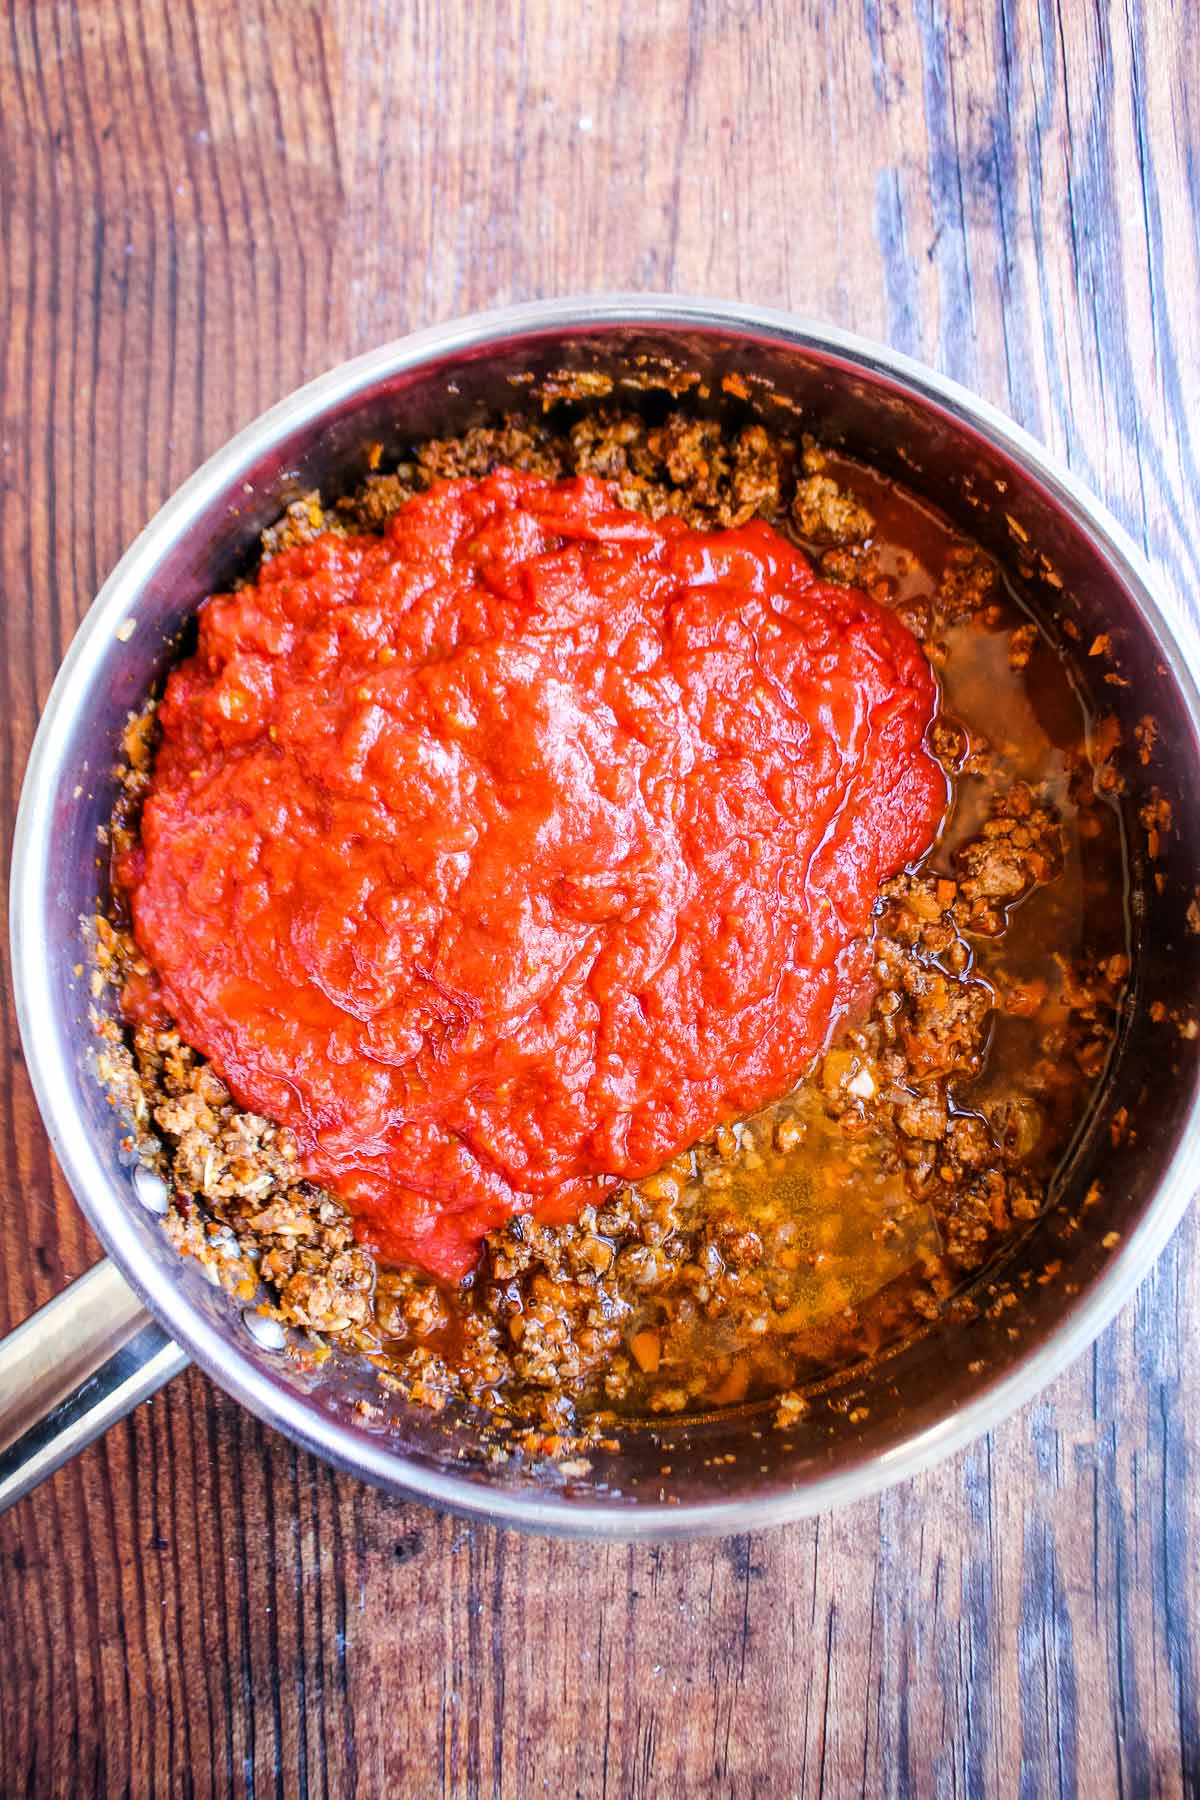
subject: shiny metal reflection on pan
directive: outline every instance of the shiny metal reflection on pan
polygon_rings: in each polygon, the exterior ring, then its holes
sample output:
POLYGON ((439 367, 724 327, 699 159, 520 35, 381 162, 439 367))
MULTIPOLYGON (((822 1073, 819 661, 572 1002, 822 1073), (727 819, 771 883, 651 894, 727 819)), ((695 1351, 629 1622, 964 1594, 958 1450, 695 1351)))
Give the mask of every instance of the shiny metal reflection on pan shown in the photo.
POLYGON ((26 772, 14 843, 11 905, 14 993, 28 1068, 54 1152, 109 1258, 0 1344, 0 1508, 9 1505, 192 1359, 257 1416, 342 1469, 390 1490, 487 1521, 586 1538, 648 1538, 746 1531, 850 1502, 929 1467, 1012 1414, 1087 1346, 1147 1273, 1187 1206, 1200 1170, 1200 1040, 1189 1005, 1200 1000, 1200 937, 1190 927, 1200 883, 1200 711, 1193 630, 1156 592, 1142 557, 1109 513, 1035 442, 987 404, 909 359, 831 328, 755 307, 673 297, 603 296, 522 305, 416 334, 362 356, 308 384, 245 429, 178 490, 121 560, 85 618, 50 694, 26 772), (1026 1235, 1005 1267, 1018 1301, 1002 1315, 936 1327, 854 1377, 854 1407, 816 1406, 790 1431, 739 1412, 624 1432, 615 1451, 590 1453, 588 1468, 485 1458, 470 1423, 394 1403, 380 1419, 374 1372, 335 1355, 318 1371, 286 1355, 287 1341, 177 1257, 161 1229, 162 1193, 128 1163, 110 1104, 93 1076, 90 984, 79 976, 81 919, 95 909, 97 829, 110 815, 122 725, 169 660, 171 641, 201 597, 228 584, 250 561, 260 533, 298 488, 350 489, 362 476, 370 443, 389 451, 520 407, 529 378, 582 369, 612 378, 623 404, 636 404, 648 371, 664 365, 696 372, 718 409, 729 395, 773 426, 803 425, 897 477, 1003 559, 1033 563, 1030 594, 1051 628, 1067 619, 1083 643, 1110 633, 1125 683, 1102 694, 1121 721, 1134 955, 1131 998, 1103 1090, 1059 1180, 1056 1215, 1078 1221, 1064 1238, 1047 1217, 1026 1235), (1152 864, 1136 817, 1153 790, 1172 804, 1174 829, 1152 864), (1159 728, 1149 761, 1138 756, 1134 727, 1149 712, 1159 728), (1124 1106, 1138 1125, 1114 1147, 1107 1121, 1124 1106), (1051 1243, 1063 1269, 1055 1282, 1037 1282, 1051 1243))

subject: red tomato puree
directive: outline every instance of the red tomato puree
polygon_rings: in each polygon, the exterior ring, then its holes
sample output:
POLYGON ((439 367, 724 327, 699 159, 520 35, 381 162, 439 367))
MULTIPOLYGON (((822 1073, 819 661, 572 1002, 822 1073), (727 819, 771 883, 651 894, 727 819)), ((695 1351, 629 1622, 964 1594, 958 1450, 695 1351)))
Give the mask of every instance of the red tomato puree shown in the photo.
POLYGON ((865 978, 867 931, 879 883, 928 849, 947 803, 944 776, 921 742, 936 705, 936 685, 918 645, 896 618, 856 590, 830 585, 766 522, 710 533, 624 511, 594 477, 554 482, 503 469, 482 481, 447 481, 402 507, 379 538, 325 536, 266 561, 256 582, 201 608, 198 651, 172 673, 158 714, 163 732, 138 848, 124 860, 137 942, 157 973, 160 1002, 226 1081, 238 1102, 294 1130, 307 1175, 337 1192, 376 1253, 455 1279, 471 1270, 482 1235, 516 1211, 564 1222, 624 1179, 650 1173, 722 1120, 788 1090, 820 1049, 865 978))

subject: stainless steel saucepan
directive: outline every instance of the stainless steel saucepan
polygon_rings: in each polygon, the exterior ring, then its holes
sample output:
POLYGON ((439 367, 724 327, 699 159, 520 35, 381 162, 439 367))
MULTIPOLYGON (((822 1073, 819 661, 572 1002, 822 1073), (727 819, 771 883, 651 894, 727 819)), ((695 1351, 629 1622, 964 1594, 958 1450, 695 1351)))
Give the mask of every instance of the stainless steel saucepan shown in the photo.
MULTIPOLYGON (((607 297, 521 306, 418 334, 360 357, 303 388, 244 430, 181 488, 122 559, 88 613, 51 692, 29 762, 16 829, 11 899, 14 989, 28 1067, 54 1151, 109 1258, 0 1344, 0 1507, 13 1500, 192 1359, 259 1417, 342 1468, 390 1490, 492 1521, 581 1536, 646 1537, 746 1530, 844 1503, 918 1471, 1000 1422, 1080 1353, 1129 1296, 1167 1240, 1196 1185, 1198 1052, 1188 1005, 1200 992, 1200 939, 1191 928, 1200 879, 1200 718, 1189 629, 1157 599, 1142 559, 1106 510, 1025 434, 980 400, 905 358, 837 331, 762 309, 673 298, 607 297), (687 403, 815 432, 895 473, 1008 560, 1027 563, 1033 604, 1082 638, 1111 633, 1125 685, 1096 688, 1094 706, 1120 715, 1135 950, 1132 998, 1100 1108, 1073 1153, 1058 1202, 1015 1251, 1010 1271, 1020 1304, 999 1318, 942 1326, 815 1405, 802 1425, 780 1434, 767 1417, 727 1417, 625 1432, 618 1451, 593 1453, 587 1473, 482 1459, 469 1423, 396 1407, 381 1421, 357 1405, 380 1398, 370 1371, 336 1359, 314 1373, 169 1247, 160 1229, 161 1190, 130 1167, 111 1108, 89 1068, 94 1043, 80 926, 97 899, 97 830, 110 816, 121 727, 166 663, 174 634, 206 594, 224 587, 251 563, 258 533, 298 488, 346 489, 360 480, 372 441, 389 451, 530 403, 528 377, 580 369, 611 378, 621 403, 643 404, 647 381, 669 364, 703 378, 687 403), (1151 864, 1137 812, 1154 790, 1172 804, 1174 824, 1151 864), (1149 763, 1136 754, 1134 726, 1151 713, 1159 731, 1149 763), (1106 1121, 1124 1105, 1138 1127, 1114 1149, 1106 1121), (1095 1180, 1102 1196, 1067 1234, 1062 1226, 1095 1180), (1019 1281, 1052 1257, 1064 1264, 1057 1282, 1019 1281)), ((7 1258, 27 1253, 17 1218, 0 1224, 7 1258)))

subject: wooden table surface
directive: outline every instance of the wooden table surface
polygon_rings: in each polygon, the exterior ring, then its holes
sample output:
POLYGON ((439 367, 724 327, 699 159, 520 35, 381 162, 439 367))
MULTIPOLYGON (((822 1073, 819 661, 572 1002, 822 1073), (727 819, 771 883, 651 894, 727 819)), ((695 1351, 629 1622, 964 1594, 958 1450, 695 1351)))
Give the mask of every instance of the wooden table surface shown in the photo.
MULTIPOLYGON (((888 341, 971 385, 1049 443, 1117 511, 1180 603, 1195 606, 1200 382, 1200 27, 1186 0, 590 0, 320 0, 8 0, 0 5, 0 797, 11 818, 37 713, 74 625, 127 542, 180 480, 258 410, 352 351, 486 304, 589 289, 688 289, 797 309, 888 341)), ((1200 1225, 1191 1216, 1137 1297, 1087 1356, 1002 1430, 928 1476, 833 1517, 690 1548, 586 1548, 472 1527, 379 1496, 296 1452, 191 1371, 0 1522, 0 1794, 940 1795, 1200 1793, 1196 1626, 1200 1607, 1200 1225)), ((4 975, 0 1327, 15 1324, 98 1255, 47 1150, 23 1068, 4 975)))

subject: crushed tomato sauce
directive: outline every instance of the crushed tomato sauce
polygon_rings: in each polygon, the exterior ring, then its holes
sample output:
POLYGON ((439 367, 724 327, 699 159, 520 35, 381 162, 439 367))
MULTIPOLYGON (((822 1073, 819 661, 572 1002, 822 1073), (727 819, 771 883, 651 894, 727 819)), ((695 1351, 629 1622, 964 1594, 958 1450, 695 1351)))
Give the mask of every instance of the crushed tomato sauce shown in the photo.
POLYGON ((938 701, 930 665, 902 622, 857 590, 822 582, 800 552, 764 521, 712 532, 619 509, 606 485, 589 475, 555 482, 503 468, 481 480, 444 481, 395 512, 380 538, 321 537, 265 562, 256 581, 201 608, 197 652, 172 672, 158 714, 162 734, 137 845, 120 864, 138 944, 156 973, 155 991, 126 992, 131 1014, 164 1007, 245 1105, 292 1129, 308 1176, 337 1192, 375 1254, 457 1280, 472 1268, 482 1236, 514 1212, 562 1223, 627 1179, 653 1172, 724 1119, 760 1106, 795 1083, 863 985, 867 933, 880 882, 929 850, 946 808, 946 776, 922 743, 938 701))

